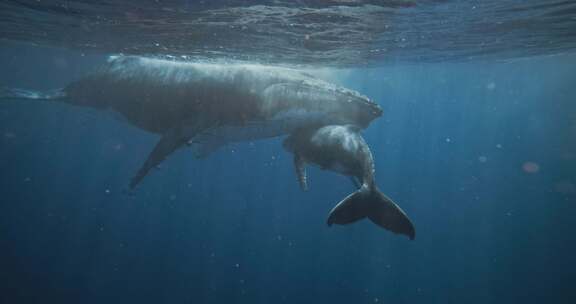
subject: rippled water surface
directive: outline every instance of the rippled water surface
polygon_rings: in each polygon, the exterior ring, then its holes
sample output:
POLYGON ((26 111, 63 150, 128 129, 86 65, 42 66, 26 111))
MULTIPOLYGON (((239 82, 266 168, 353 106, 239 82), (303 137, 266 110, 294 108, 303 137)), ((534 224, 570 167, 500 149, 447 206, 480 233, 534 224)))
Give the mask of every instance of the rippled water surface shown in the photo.
POLYGON ((128 1, 124 0, 86 1, 65 1, 15 0, 0 2, 0 39, 20 41, 34 44, 108 52, 138 54, 165 54, 205 59, 220 58, 257 61, 267 63, 320 65, 337 67, 374 65, 393 61, 416 62, 459 61, 474 59, 509 59, 570 52, 576 49, 576 1, 500 0, 473 1, 333 0, 268 1, 236 0, 190 1, 176 0, 164 1, 156 0, 128 1))

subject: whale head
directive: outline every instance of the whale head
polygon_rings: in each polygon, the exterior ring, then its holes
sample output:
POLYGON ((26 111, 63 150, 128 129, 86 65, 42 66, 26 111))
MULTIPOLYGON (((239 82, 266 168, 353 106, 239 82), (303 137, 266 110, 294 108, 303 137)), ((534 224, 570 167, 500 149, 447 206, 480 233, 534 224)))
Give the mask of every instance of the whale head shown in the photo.
POLYGON ((317 125, 355 125, 362 128, 366 128, 373 120, 381 116, 383 112, 380 106, 365 96, 355 91, 339 86, 315 79, 311 81, 305 81, 297 83, 281 83, 272 85, 267 88, 264 93, 264 99, 263 112, 271 116, 285 112, 292 113, 298 113, 298 115, 318 115, 317 125))
POLYGON ((340 87, 339 86, 334 94, 335 103, 341 108, 339 112, 340 112, 343 120, 342 124, 352 124, 360 127, 365 128, 375 119, 383 115, 383 109, 376 103, 371 100, 367 97, 355 91, 340 87))

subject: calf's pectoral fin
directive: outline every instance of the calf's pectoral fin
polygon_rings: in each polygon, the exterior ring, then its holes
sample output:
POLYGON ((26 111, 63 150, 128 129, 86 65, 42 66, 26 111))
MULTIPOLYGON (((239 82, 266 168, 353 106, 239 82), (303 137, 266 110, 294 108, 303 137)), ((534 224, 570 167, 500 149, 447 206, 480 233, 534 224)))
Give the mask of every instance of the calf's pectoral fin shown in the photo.
POLYGON ((187 139, 184 135, 181 128, 177 127, 170 130, 162 136, 160 140, 149 155, 145 162, 134 177, 131 179, 130 188, 133 188, 142 181, 142 180, 148 173, 151 169, 157 166, 169 155, 187 143, 187 139))
POLYGON ((307 190, 308 187, 307 182, 306 168, 305 167, 306 163, 302 157, 298 153, 294 153, 294 162, 295 170, 298 180, 300 186, 302 190, 307 190))

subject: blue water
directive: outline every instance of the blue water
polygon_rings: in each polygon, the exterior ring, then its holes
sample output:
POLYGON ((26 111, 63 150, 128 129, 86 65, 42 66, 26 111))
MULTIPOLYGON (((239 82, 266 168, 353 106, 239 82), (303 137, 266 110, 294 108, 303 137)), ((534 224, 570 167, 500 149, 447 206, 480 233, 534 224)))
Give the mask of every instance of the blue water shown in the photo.
MULTIPOLYGON (((324 77, 366 94, 383 106, 384 114, 363 133, 375 156, 377 184, 409 214, 418 232, 414 241, 383 230, 366 221, 347 226, 327 227, 324 220, 333 205, 354 190, 348 179, 316 168, 309 169, 309 192, 301 191, 294 175, 291 156, 283 150, 279 139, 229 145, 204 160, 196 160, 184 149, 174 154, 133 193, 127 191, 128 182, 158 138, 135 128, 109 113, 44 102, 5 101, 0 107, 0 303, 575 303, 576 267, 574 220, 576 216, 576 86, 576 56, 567 54, 506 62, 483 61, 425 64, 390 63, 379 68, 318 71, 324 77)), ((0 49, 0 84, 9 86, 49 89, 63 86, 106 61, 105 54, 4 43, 0 49)))

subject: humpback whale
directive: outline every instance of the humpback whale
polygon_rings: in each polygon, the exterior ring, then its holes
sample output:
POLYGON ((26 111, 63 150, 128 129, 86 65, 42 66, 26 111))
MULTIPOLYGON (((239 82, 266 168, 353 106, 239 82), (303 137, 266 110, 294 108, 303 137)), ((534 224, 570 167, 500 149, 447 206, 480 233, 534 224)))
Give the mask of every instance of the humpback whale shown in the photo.
POLYGON ((326 170, 331 170, 358 179, 361 183, 360 188, 342 200, 330 211, 327 222, 329 226, 333 224, 346 225, 367 218, 377 225, 392 232, 402 234, 414 240, 415 230, 410 220, 400 207, 380 191, 376 185, 374 176, 375 172, 372 154, 369 147, 360 134, 360 128, 355 125, 329 125, 318 128, 304 128, 296 131, 287 137, 283 144, 286 149, 294 154, 294 163, 299 183, 303 189, 307 189, 307 180, 305 166, 308 162, 326 170))
POLYGON ((361 128, 367 127, 371 121, 382 114, 381 108, 369 99, 355 91, 324 81, 295 69, 249 64, 184 62, 172 60, 131 56, 112 56, 107 63, 92 73, 72 83, 61 89, 45 92, 16 89, 0 89, 0 98, 40 99, 57 101, 79 106, 117 111, 132 125, 143 130, 160 135, 160 139, 130 183, 132 189, 147 175, 150 170, 158 165, 168 156, 181 147, 190 146, 196 158, 204 157, 226 143, 260 139, 290 134, 299 129, 335 125, 349 124, 361 128))

